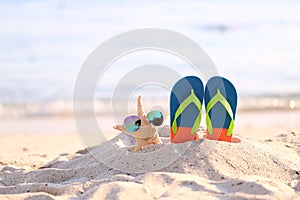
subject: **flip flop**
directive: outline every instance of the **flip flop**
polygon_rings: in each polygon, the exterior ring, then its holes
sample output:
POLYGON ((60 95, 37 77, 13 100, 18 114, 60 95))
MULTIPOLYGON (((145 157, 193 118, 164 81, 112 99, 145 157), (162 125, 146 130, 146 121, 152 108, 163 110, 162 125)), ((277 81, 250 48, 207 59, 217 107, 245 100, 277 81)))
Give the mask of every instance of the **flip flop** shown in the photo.
POLYGON ((230 142, 232 141, 232 137, 234 126, 234 122, 236 113, 237 103, 237 95, 236 90, 232 83, 226 79, 221 77, 216 76, 211 78, 207 83, 204 96, 206 112, 206 121, 207 129, 206 138, 214 140, 225 141, 230 142))
POLYGON ((173 87, 171 92, 170 101, 170 113, 171 127, 170 133, 171 143, 181 143, 193 140, 198 140, 199 138, 196 133, 201 121, 202 111, 202 107, 204 92, 203 84, 201 80, 197 77, 193 76, 188 76, 179 80, 173 87))

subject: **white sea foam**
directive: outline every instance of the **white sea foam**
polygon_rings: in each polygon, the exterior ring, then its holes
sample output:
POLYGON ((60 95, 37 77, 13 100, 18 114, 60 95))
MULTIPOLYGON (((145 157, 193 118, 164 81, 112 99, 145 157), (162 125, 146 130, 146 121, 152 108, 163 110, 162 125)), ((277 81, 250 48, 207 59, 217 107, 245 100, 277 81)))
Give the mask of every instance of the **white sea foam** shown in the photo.
MULTIPOLYGON (((72 101, 58 100, 53 102, 43 103, 21 104, 0 104, 0 118, 9 118, 14 117, 18 118, 43 117, 53 117, 57 116, 62 117, 73 117, 74 113, 72 101)), ((263 97, 259 96, 257 97, 247 97, 239 98, 238 105, 238 111, 241 112, 263 111, 276 110, 300 110, 300 97, 298 96, 290 97, 269 96, 263 97)), ((127 99, 113 100, 115 104, 113 105, 111 100, 96 100, 93 102, 94 106, 94 112, 97 117, 108 116, 119 122, 127 115, 136 114, 136 98, 134 99, 127 99)), ((159 110, 167 117, 169 114, 169 98, 160 99, 146 98, 144 102, 145 111, 148 112, 152 110, 159 110)), ((90 114, 87 110, 86 104, 82 103, 82 107, 80 109, 80 114, 90 114)), ((204 106, 203 108, 203 114, 205 111, 204 106)))

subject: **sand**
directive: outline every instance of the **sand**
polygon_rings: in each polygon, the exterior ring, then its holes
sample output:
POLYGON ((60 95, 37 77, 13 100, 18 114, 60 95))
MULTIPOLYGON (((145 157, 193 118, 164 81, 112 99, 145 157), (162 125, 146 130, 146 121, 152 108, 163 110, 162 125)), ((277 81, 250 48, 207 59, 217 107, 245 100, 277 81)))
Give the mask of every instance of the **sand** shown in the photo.
MULTIPOLYGON (((132 153, 133 139, 125 133, 121 133, 113 139, 95 147, 84 149, 76 134, 28 134, 1 134, 0 149, 0 199, 300 199, 300 133, 288 131, 276 135, 276 136, 265 134, 265 137, 248 137, 245 132, 240 132, 241 143, 236 144, 203 139, 182 144, 169 144, 168 132, 169 126, 164 126, 159 129, 159 133, 164 141, 164 145, 151 145, 137 153, 132 153)), ((267 129, 261 129, 252 127, 251 131, 258 132, 267 131, 267 129)), ((200 129, 198 134, 202 135, 204 131, 200 129)), ((246 131, 246 127, 239 129, 246 131)))

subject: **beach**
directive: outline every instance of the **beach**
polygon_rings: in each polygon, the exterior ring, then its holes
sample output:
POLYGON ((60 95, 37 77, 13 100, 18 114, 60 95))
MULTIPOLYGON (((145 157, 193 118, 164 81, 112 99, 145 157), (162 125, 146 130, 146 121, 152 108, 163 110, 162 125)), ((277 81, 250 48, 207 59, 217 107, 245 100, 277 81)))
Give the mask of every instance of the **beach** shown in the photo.
POLYGON ((59 200, 70 199, 252 199, 300 199, 300 78, 299 36, 300 32, 300 1, 291 0, 241 1, 165 1, 151 2, 134 0, 129 2, 92 0, 88 3, 81 1, 58 0, 54 1, 0 1, 0 199, 14 200, 41 199, 59 200), (229 80, 236 89, 238 97, 237 113, 233 135, 241 140, 239 144, 204 139, 206 128, 204 103, 202 107, 202 121, 197 132, 199 140, 178 144, 170 144, 170 92, 177 81, 184 76, 198 76, 205 87, 212 76, 221 76, 229 80), (136 113, 136 100, 139 95, 143 96, 145 112, 160 110, 165 120, 157 131, 163 144, 150 145, 134 153, 134 138, 112 128, 123 123, 126 116, 136 113))
MULTIPOLYGON (((291 115, 297 121, 300 116, 298 111, 254 111, 240 113, 234 134, 242 140, 237 144, 203 139, 196 141, 180 144, 169 144, 169 128, 167 124, 159 129, 159 133, 164 143, 163 145, 151 145, 142 150, 142 152, 132 153, 132 138, 124 133, 120 133, 108 127, 104 132, 110 131, 116 136, 97 146, 87 149, 77 133, 74 124, 74 120, 70 117, 52 117, 6 120, 6 127, 2 125, 0 147, 0 199, 7 199, 91 199, 184 199, 188 198, 201 199, 205 196, 206 199, 300 199, 300 131, 294 123, 288 123, 280 124, 278 120, 282 120, 291 115), (169 149, 175 149, 181 152, 179 156, 173 159, 169 149), (160 159, 165 160, 166 164, 159 166, 160 159), (153 156, 149 161, 148 157, 154 152, 153 156), (130 156, 122 160, 122 155, 130 156), (124 162, 121 166, 116 160, 124 162), (158 166, 153 169, 152 164, 158 166), (154 153, 159 151, 160 155, 154 153)), ((203 130, 198 133, 203 135, 203 130)))

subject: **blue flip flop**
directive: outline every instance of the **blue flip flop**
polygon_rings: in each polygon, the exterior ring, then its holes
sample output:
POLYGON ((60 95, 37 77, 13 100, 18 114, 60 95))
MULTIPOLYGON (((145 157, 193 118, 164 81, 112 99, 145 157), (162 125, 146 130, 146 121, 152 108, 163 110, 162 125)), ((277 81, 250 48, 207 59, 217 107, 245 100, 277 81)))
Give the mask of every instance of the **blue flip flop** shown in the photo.
POLYGON ((206 111, 206 121, 207 129, 206 138, 210 139, 231 142, 232 140, 232 135, 234 127, 234 122, 236 113, 237 105, 237 99, 238 99, 236 90, 232 83, 228 80, 222 77, 216 76, 210 79, 207 83, 205 90, 204 98, 206 111))
POLYGON ((170 101, 170 113, 171 127, 170 133, 171 143, 181 143, 193 140, 197 140, 199 139, 196 133, 197 130, 200 125, 202 113, 202 107, 204 92, 203 84, 201 80, 197 77, 193 76, 188 76, 179 80, 173 87, 171 92, 170 101))

